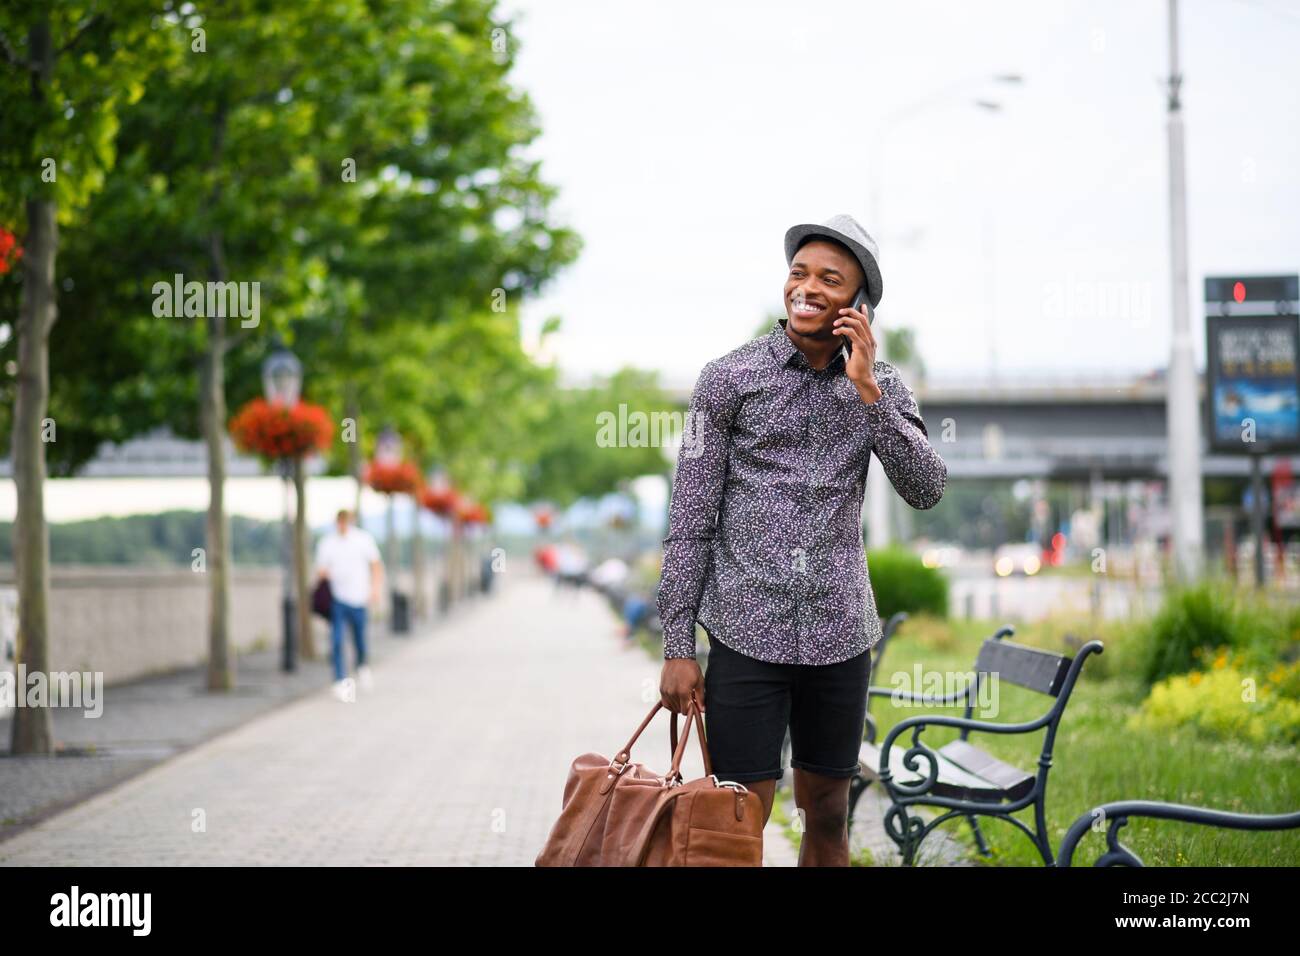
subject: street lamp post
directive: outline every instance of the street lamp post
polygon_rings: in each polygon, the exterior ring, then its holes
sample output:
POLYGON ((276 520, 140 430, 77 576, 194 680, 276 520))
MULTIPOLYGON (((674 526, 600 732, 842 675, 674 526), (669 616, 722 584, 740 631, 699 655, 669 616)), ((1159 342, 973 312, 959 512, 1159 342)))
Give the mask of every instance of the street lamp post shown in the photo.
MULTIPOLYGON (((292 463, 288 457, 279 458, 278 467, 282 479, 283 497, 283 531, 282 554, 283 576, 282 613, 283 649, 282 670, 289 673, 296 669, 296 606, 293 583, 293 527, 290 512, 290 486, 292 463)), ((292 407, 298 403, 302 380, 302 367, 296 356, 286 349, 280 348, 271 353, 263 362, 262 373, 264 395, 269 404, 292 407)))
MULTIPOLYGON (((399 597, 396 580, 398 561, 395 520, 395 495, 391 492, 387 495, 388 499, 386 518, 386 557, 387 571, 385 576, 389 585, 390 611, 390 627, 397 627, 403 616, 398 609, 399 597)), ((376 438, 375 452, 374 457, 377 464, 388 466, 398 466, 402 459, 402 441, 399 433, 390 425, 384 427, 376 438)))
POLYGON ((1166 406, 1168 441, 1168 482, 1174 578, 1187 585, 1204 574, 1203 501, 1199 401, 1189 316, 1188 260, 1183 116, 1181 108, 1178 18, 1177 0, 1168 0, 1168 17, 1170 72, 1168 83, 1167 120, 1169 179, 1171 309, 1172 327, 1166 406))

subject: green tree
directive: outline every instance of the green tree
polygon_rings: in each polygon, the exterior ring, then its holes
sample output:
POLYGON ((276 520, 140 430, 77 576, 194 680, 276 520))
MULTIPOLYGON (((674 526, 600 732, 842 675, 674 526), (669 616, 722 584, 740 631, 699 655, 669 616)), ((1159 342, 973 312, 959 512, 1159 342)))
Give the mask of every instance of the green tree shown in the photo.
MULTIPOLYGON (((122 115, 121 161, 74 239, 78 270, 61 293, 64 315, 75 314, 83 336, 55 372, 70 419, 95 425, 95 436, 120 440, 156 423, 205 439, 211 496, 205 548, 211 593, 209 687, 220 689, 233 682, 227 639, 229 542, 223 499, 226 410, 258 391, 257 364, 277 335, 294 347, 306 365, 308 393, 362 426, 405 416, 417 438, 426 433, 434 455, 431 424, 439 406, 419 400, 419 378, 445 380, 438 356, 416 369, 399 343, 426 328, 506 302, 512 308, 577 253, 576 236, 546 222, 553 191, 520 151, 537 133, 530 103, 506 81, 514 52, 496 42, 493 3, 481 0, 363 2, 344 0, 322 7, 239 0, 217 6, 166 6, 177 63, 147 75, 145 96, 122 115), (155 285, 178 274, 186 280, 259 283, 263 313, 254 328, 235 315, 154 315, 155 285), (100 340, 110 363, 94 354, 100 340)), ((96 443, 84 428, 63 459, 69 471, 94 452, 96 443)), ((359 444, 346 443, 354 473, 360 466, 359 444)), ((477 460, 466 438, 463 471, 477 460)))
POLYGON ((664 445, 681 433, 680 410, 659 384, 657 373, 626 367, 590 387, 556 390, 546 414, 547 425, 540 436, 541 448, 527 474, 524 496, 531 500, 548 500, 564 506, 582 497, 597 497, 619 490, 627 480, 646 475, 668 474, 672 468, 664 445), (633 431, 639 420, 645 426, 641 434, 633 431), (628 424, 621 435, 622 423, 628 424))
MULTIPOLYGON (((145 64, 164 59, 152 18, 158 5, 124 0, 112 3, 6 4, 0 11, 0 172, 6 190, 0 196, 0 222, 18 222, 23 247, 20 302, 16 321, 11 324, 16 360, 10 447, 18 499, 15 560, 19 594, 18 662, 32 671, 48 671, 48 533, 44 512, 49 395, 49 340, 56 318, 60 226, 68 226, 100 187, 114 163, 119 111, 141 95, 145 64)), ((14 753, 43 753, 52 750, 52 721, 48 708, 18 708, 13 719, 11 748, 14 753)))

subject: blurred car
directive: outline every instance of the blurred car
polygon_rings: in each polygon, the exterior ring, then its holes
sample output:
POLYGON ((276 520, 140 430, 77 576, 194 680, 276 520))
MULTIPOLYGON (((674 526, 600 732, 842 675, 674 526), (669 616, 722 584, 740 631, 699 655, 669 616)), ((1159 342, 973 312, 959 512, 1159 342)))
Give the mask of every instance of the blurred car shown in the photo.
POLYGON ((946 542, 934 542, 924 546, 921 550, 922 563, 927 567, 934 568, 955 566, 962 558, 963 550, 959 545, 946 542))
POLYGON ((1000 545, 994 552, 994 571, 1000 577, 1006 577, 1015 574, 1030 576, 1038 573, 1042 566, 1041 549, 1038 544, 1031 542, 1017 542, 1000 545))

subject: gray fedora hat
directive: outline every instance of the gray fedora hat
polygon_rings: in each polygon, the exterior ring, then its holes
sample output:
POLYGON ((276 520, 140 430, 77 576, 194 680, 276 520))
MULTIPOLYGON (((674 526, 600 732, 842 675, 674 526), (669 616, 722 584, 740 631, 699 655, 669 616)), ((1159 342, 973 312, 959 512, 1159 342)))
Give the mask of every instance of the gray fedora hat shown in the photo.
POLYGON ((785 234, 784 243, 787 265, 791 263, 798 248, 805 242, 817 237, 826 237, 842 243, 854 253, 860 264, 866 277, 868 301, 874 310, 884 293, 878 261, 878 246, 872 238, 854 218, 846 214, 837 214, 821 224, 802 224, 791 227, 785 234))

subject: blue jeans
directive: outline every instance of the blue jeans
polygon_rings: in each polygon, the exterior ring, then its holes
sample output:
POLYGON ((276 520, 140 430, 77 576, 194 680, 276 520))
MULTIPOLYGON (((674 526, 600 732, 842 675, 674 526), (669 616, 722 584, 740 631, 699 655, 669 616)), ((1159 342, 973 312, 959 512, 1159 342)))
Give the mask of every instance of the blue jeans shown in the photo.
POLYGON ((357 668, 366 664, 365 632, 367 619, 367 608, 363 606, 351 606, 336 599, 332 603, 331 628, 332 657, 335 680, 343 680, 345 676, 343 653, 343 629, 345 620, 349 623, 355 644, 357 668))

